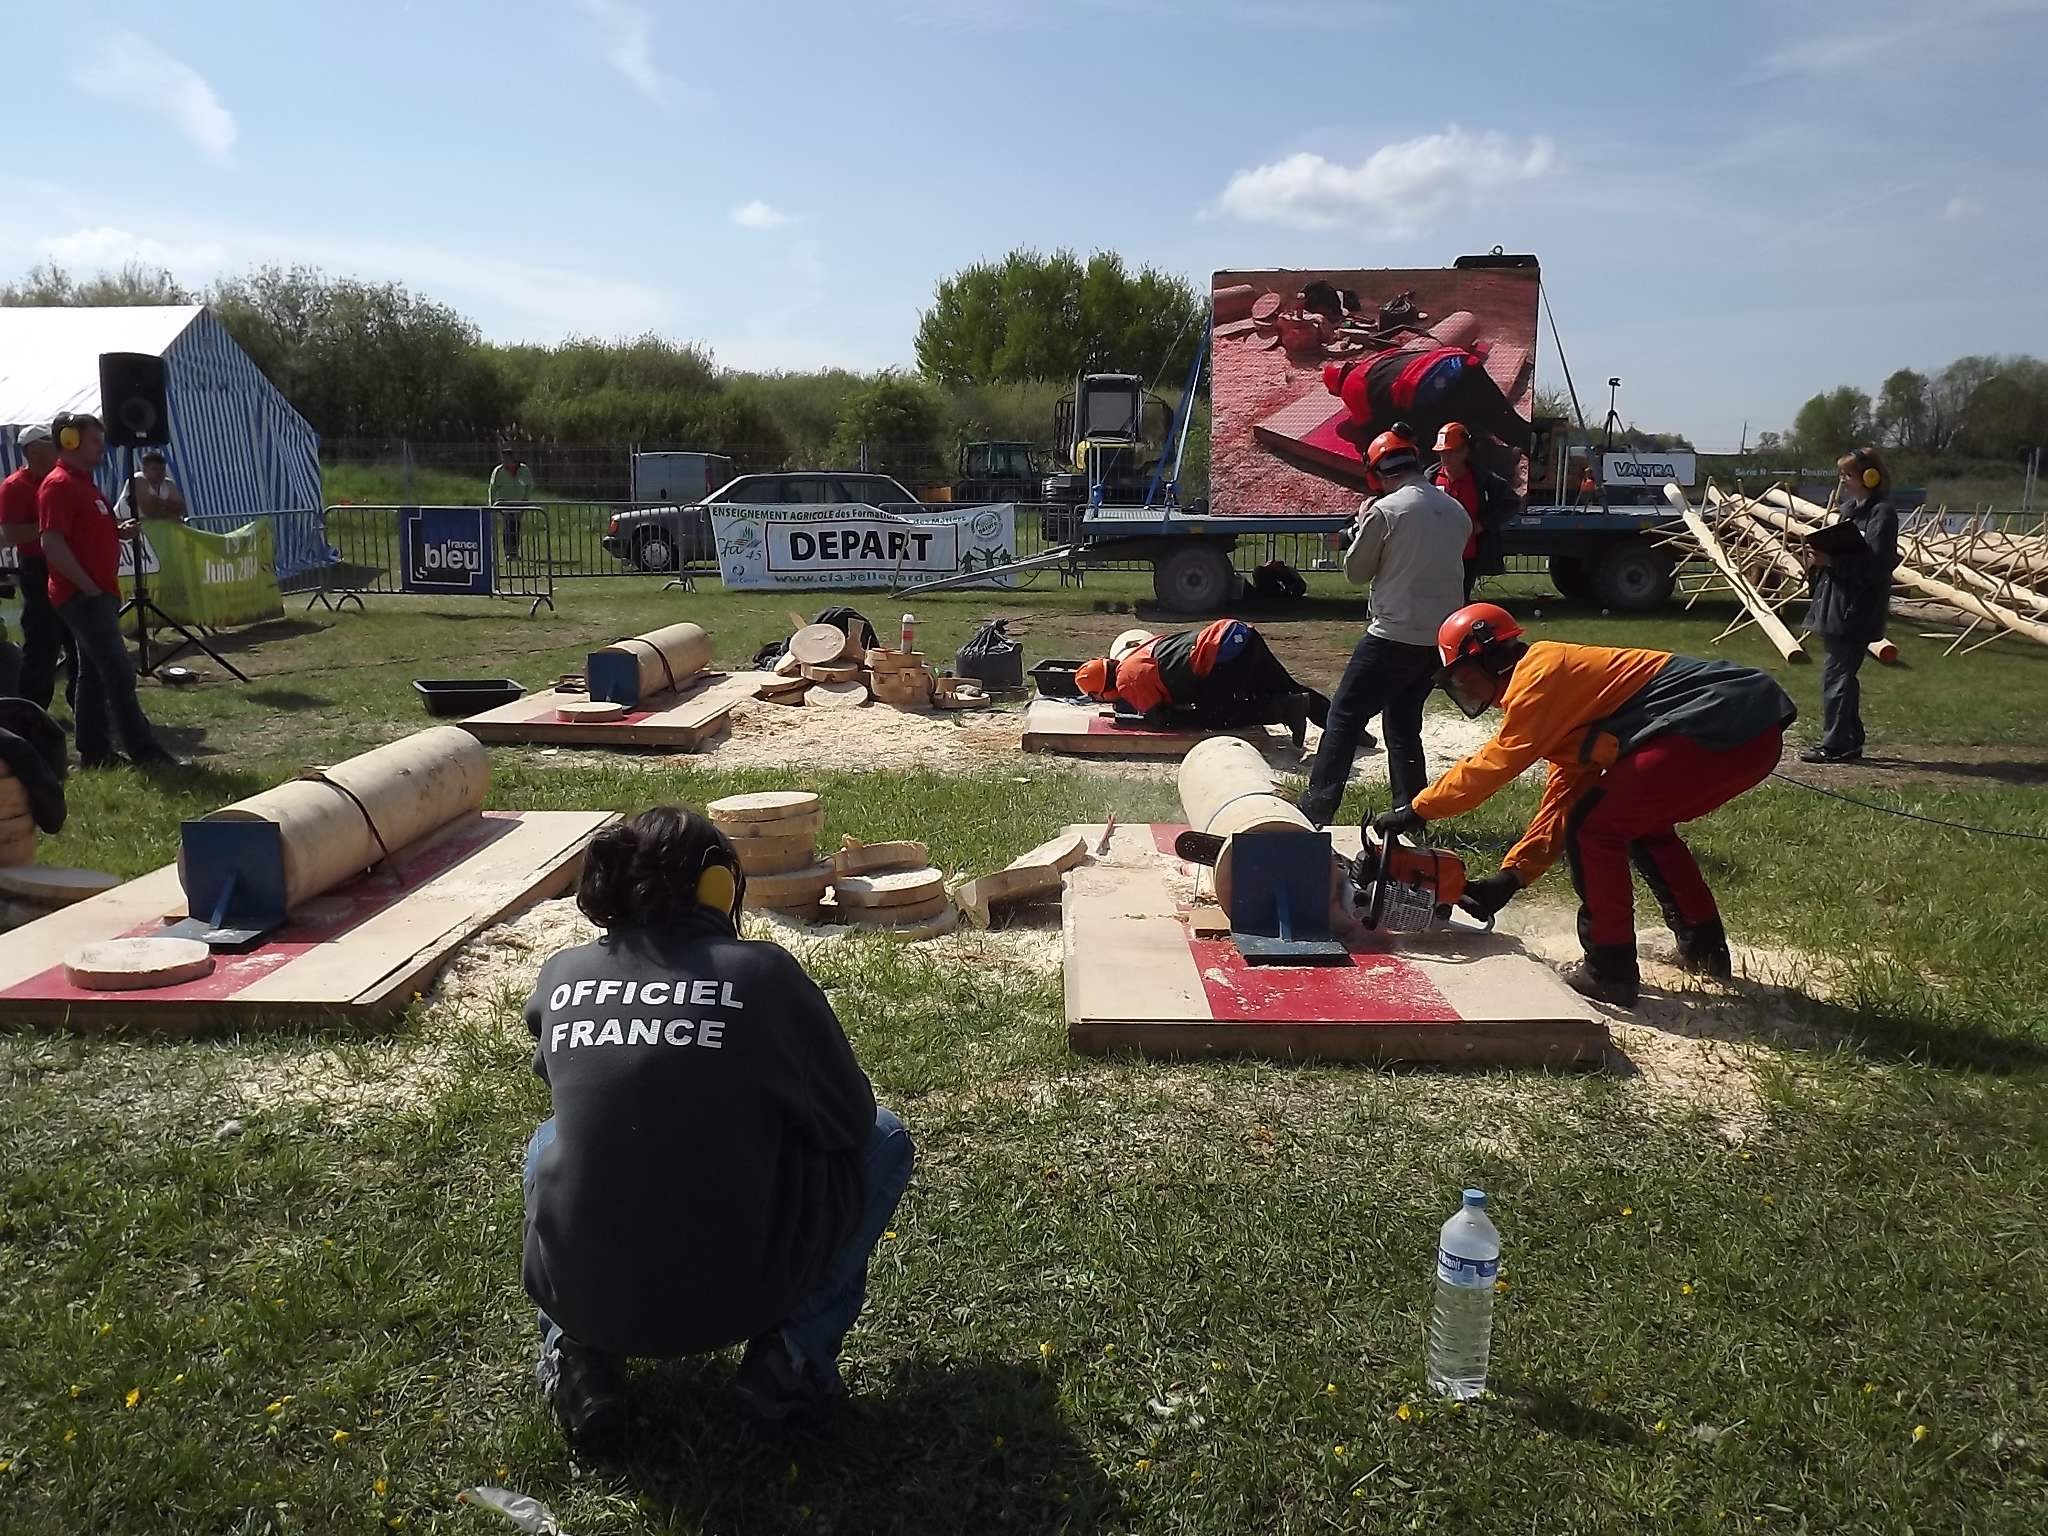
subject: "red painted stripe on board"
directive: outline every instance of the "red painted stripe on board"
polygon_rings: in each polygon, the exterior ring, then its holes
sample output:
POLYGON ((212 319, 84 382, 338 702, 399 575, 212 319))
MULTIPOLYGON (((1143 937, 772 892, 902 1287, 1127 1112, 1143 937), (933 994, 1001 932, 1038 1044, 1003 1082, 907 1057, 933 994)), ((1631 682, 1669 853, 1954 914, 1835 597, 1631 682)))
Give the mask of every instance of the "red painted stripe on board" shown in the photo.
MULTIPOLYGON (((172 987, 154 988, 135 995, 153 1000, 227 1000, 286 963, 347 934, 484 847, 510 832, 521 818, 517 812, 484 812, 479 823, 422 851, 415 859, 400 853, 402 886, 381 874, 365 875, 325 895, 320 901, 349 900, 351 910, 318 928, 285 928, 249 953, 216 955, 214 970, 207 976, 172 987)), ((69 984, 61 963, 0 992, 0 998, 46 1001, 107 1000, 122 994, 82 989, 69 984)), ((165 925, 151 920, 117 937, 149 937, 161 934, 165 925)))

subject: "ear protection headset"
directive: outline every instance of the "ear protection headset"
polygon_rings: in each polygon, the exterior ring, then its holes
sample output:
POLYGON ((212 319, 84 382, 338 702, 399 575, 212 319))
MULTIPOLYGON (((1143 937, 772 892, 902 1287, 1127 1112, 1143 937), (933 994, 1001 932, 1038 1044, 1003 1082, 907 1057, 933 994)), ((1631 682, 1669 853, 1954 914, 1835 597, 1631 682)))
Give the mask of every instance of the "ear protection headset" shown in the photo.
POLYGON ((698 903, 712 908, 737 923, 744 886, 744 874, 732 860, 734 856, 715 844, 707 848, 695 888, 695 898, 698 903))
POLYGON ((58 429, 57 438, 60 448, 65 451, 76 451, 82 444, 82 434, 76 426, 67 422, 58 429))
POLYGON ((1864 487, 1870 489, 1875 489, 1882 483, 1882 474, 1874 467, 1868 467, 1863 470, 1861 477, 1861 482, 1864 487))

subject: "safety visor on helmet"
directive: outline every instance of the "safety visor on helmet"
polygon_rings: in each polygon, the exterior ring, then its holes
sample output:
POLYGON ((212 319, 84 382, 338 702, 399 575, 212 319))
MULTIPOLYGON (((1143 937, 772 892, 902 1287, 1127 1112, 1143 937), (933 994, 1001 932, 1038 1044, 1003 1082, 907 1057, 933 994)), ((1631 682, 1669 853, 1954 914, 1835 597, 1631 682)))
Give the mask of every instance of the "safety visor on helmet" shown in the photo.
POLYGON ((1505 685, 1505 680, 1474 658, 1462 657, 1443 669, 1438 675, 1438 685, 1467 717, 1475 719, 1496 703, 1505 685))

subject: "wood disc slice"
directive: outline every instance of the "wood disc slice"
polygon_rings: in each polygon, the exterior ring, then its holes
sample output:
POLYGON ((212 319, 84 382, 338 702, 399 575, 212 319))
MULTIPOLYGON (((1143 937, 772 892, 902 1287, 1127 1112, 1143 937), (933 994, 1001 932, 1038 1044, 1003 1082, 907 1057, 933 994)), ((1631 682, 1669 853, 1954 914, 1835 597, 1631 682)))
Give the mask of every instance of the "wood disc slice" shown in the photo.
POLYGON ((841 902, 836 906, 841 922, 863 926, 893 928, 920 924, 940 915, 951 906, 949 898, 942 892, 928 899, 887 907, 865 907, 841 902))
POLYGON ((924 842, 900 841, 866 844, 847 837, 833 860, 840 878, 888 871, 921 869, 929 864, 929 852, 924 842))
POLYGON ((943 872, 928 866, 920 869, 844 876, 835 883, 835 899, 842 908, 860 907, 871 908, 890 907, 922 902, 944 893, 943 872))
POLYGON ((137 990, 172 986, 211 974, 215 957, 205 942, 189 939, 157 937, 115 939, 83 946, 66 955, 63 966, 68 981, 76 987, 99 991, 137 990))
MULTIPOLYGON (((725 828, 760 822, 769 822, 821 812, 821 803, 817 793, 798 791, 761 791, 733 795, 710 801, 706 809, 711 820, 725 828)), ((728 830, 728 836, 765 835, 783 835, 794 829, 762 828, 757 832, 728 830)))
POLYGON ((23 898, 53 907, 68 905, 111 890, 124 883, 116 876, 100 872, 74 868, 22 865, 0 868, 0 894, 23 898))
POLYGON ((805 696, 806 705, 814 707, 843 708, 857 707, 867 704, 869 696, 867 686, 857 682, 816 683, 805 696))
POLYGON ((789 642, 789 650, 803 666, 817 666, 837 662, 854 647, 846 632, 832 624, 809 624, 797 630, 789 642))
POLYGON ((748 878, 743 904, 746 909, 765 908, 780 909, 815 906, 832 883, 833 871, 830 861, 818 860, 797 871, 748 878))
POLYGON ((860 667, 853 663, 833 663, 829 664, 806 664, 802 672, 803 677, 814 683, 836 683, 857 682, 860 677, 860 667))
POLYGON ((623 719, 628 712, 625 705, 615 702, 591 701, 586 700, 558 705, 555 711, 558 719, 567 723, 590 724, 611 722, 623 719))
POLYGON ((939 937, 951 932, 957 927, 960 912, 948 902, 937 915, 922 922, 884 929, 892 936, 904 942, 914 942, 939 937))
POLYGON ((905 651, 877 648, 866 651, 866 663, 877 674, 925 668, 926 654, 918 651, 905 651))
MULTIPOLYGON (((796 872, 817 862, 814 833, 806 832, 788 836, 750 836, 731 839, 742 869, 751 881, 756 877, 796 872)), ((780 825, 780 822, 754 825, 780 825)))

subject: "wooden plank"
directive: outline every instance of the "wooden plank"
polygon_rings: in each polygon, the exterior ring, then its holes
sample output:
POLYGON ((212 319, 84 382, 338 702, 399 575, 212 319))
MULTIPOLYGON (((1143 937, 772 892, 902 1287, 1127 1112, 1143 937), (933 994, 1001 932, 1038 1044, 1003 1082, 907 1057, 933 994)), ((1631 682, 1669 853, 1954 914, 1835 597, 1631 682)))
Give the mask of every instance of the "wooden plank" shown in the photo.
POLYGON ((1209 1018, 1205 990, 1161 868, 1094 865, 1070 871, 1062 913, 1065 1011, 1070 1028, 1100 1020, 1168 1017, 1209 1018))
POLYGON ((1736 563, 1727 553, 1699 511, 1691 506, 1675 483, 1664 487, 1665 497, 1681 515, 1688 530, 1704 554, 1720 571, 1751 616, 1788 662, 1799 663, 1809 660, 1803 648, 1771 606, 1750 582, 1736 563))
MULTIPOLYGON (((159 992, 83 996, 64 984, 55 958, 86 942, 161 930, 162 914, 182 904, 175 866, 168 866, 0 937, 0 1012, 0 1025, 49 1024, 85 1028, 107 1025, 172 1031, 329 1021, 370 1022, 399 1013, 460 945, 512 911, 567 888, 577 873, 588 838, 615 817, 609 812, 523 812, 468 818, 400 855, 417 868, 432 861, 438 846, 448 865, 370 913, 361 922, 332 931, 286 930, 247 955, 221 956, 212 978, 159 992), (446 851, 481 832, 491 836, 465 853, 446 851)), ((390 877, 372 873, 333 894, 343 905, 373 901, 390 877)))
POLYGON ((1195 744, 1214 735, 1237 736, 1263 745, 1272 739, 1265 726, 1251 726, 1229 731, 1162 731, 1122 728, 1111 723, 1106 710, 1040 698, 1027 704, 1022 744, 1025 751, 1096 755, 1182 756, 1195 744))
POLYGON ((726 728, 733 705, 752 696, 773 674, 749 671, 729 674, 707 673, 681 692, 656 694, 618 721, 575 723, 557 718, 558 707, 582 695, 547 691, 532 694, 459 722, 462 728, 487 743, 572 745, 592 748, 657 747, 675 751, 693 751, 726 728))
POLYGON ((1293 1061, 1350 1061, 1380 1064, 1411 1063, 1467 1067, 1516 1066, 1590 1068, 1602 1065, 1611 1046, 1604 1028, 1591 1024, 1501 1023, 1406 1025, 1253 1025, 1207 1021, 1130 1024, 1073 1024, 1068 1028, 1069 1045, 1076 1053, 1094 1055, 1132 1053, 1163 1060, 1240 1057, 1293 1061))

